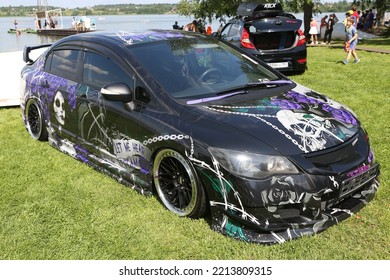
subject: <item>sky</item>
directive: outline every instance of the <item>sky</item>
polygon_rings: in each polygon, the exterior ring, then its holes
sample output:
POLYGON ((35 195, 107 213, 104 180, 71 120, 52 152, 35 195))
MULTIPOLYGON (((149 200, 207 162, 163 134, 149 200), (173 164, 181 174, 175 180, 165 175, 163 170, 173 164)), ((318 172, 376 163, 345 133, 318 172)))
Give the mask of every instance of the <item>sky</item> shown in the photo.
MULTIPOLYGON (((66 8, 85 7, 103 4, 147 4, 168 3, 170 4, 179 2, 179 0, 65 0, 67 1, 61 0, 47 0, 49 6, 53 6, 66 8)), ((37 6, 37 0, 0 0, 0 6, 37 6)))

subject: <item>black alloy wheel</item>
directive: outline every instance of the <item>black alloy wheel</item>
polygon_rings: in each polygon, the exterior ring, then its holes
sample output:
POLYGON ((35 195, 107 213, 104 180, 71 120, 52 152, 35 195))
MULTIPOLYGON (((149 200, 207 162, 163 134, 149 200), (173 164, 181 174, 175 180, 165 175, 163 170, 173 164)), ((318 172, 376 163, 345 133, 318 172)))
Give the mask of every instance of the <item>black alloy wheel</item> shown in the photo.
POLYGON ((199 181, 194 168, 191 163, 187 160, 179 153, 170 149, 164 149, 159 151, 154 161, 153 170, 154 180, 154 184, 159 197, 164 206, 174 213, 179 216, 184 216, 192 218, 199 218, 205 215, 206 209, 206 199, 204 190, 199 181))
POLYGON ((46 141, 48 138, 48 133, 46 129, 44 120, 43 113, 40 106, 36 100, 34 99, 29 99, 26 105, 25 111, 26 121, 27 119, 26 127, 29 133, 32 138, 41 141, 46 141))

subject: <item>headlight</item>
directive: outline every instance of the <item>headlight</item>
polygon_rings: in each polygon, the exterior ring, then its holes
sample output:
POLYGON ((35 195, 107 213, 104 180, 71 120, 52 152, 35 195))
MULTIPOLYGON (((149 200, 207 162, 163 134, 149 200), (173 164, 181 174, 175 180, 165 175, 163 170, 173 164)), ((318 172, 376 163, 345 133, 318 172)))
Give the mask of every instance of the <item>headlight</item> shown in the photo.
POLYGON ((298 170, 285 156, 278 156, 264 155, 217 148, 209 147, 208 150, 221 166, 230 172, 238 176, 258 179, 277 174, 297 174, 298 170))

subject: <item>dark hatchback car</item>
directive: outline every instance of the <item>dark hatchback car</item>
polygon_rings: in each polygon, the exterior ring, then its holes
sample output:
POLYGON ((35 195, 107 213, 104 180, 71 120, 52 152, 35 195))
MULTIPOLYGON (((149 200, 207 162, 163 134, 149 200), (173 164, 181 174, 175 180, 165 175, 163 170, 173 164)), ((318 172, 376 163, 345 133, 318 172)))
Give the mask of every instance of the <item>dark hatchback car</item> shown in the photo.
POLYGON ((223 28, 218 37, 223 40, 232 44, 261 59, 272 67, 284 73, 303 73, 306 69, 307 58, 306 41, 304 33, 300 28, 302 24, 302 20, 296 19, 294 15, 283 12, 280 4, 275 4, 269 3, 265 4, 249 3, 243 3, 238 8, 236 18, 229 21, 223 28))
POLYGON ((27 63, 21 73, 21 108, 26 128, 32 138, 44 141, 63 152, 115 178, 120 182, 146 195, 157 194, 163 205, 176 215, 194 218, 209 216, 213 229, 232 237, 250 242, 276 243, 320 232, 350 216, 373 198, 378 188, 379 167, 369 143, 369 138, 356 116, 346 107, 319 93, 293 82, 261 61, 240 50, 212 37, 193 32, 152 30, 142 34, 97 32, 70 36, 56 42, 35 61, 30 60, 31 47, 25 49, 24 58, 27 63))

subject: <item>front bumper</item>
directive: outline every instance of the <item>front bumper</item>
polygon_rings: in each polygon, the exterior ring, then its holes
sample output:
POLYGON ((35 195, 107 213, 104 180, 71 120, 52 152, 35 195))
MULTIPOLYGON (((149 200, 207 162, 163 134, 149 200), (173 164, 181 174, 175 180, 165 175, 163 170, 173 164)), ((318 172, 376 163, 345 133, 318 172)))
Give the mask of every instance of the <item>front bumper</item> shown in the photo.
POLYGON ((212 225, 213 229, 226 235, 243 241, 250 242, 268 244, 281 243, 307 235, 311 235, 319 233, 336 224, 350 217, 365 206, 368 202, 372 200, 379 187, 379 165, 377 164, 350 180, 341 182, 341 184, 334 184, 338 191, 325 191, 321 192, 300 194, 298 200, 287 202, 277 205, 270 205, 263 207, 245 207, 245 211, 241 211, 237 205, 211 202, 212 225))

